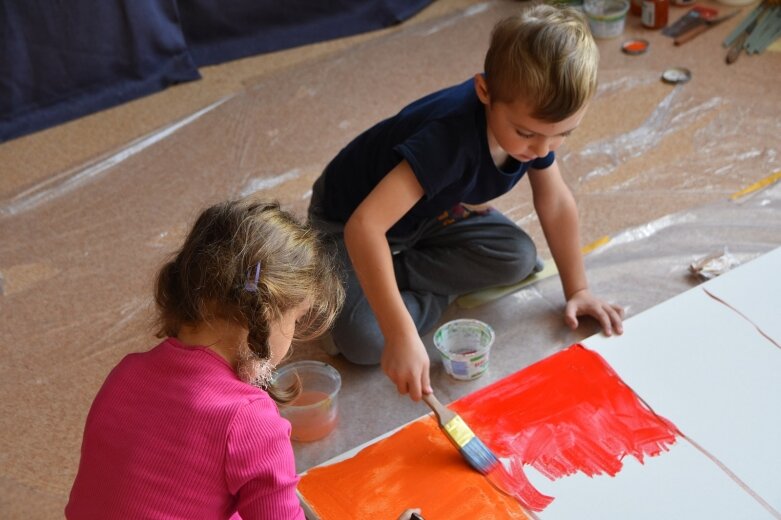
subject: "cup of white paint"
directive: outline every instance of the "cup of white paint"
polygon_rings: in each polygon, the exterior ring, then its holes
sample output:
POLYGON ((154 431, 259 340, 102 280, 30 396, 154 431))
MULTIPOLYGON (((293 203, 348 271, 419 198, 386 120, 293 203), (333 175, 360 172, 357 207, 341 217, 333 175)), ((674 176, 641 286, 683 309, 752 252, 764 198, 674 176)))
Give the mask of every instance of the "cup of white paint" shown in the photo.
POLYGON ((583 9, 587 16, 588 22, 592 33, 595 38, 613 38, 619 36, 624 32, 626 16, 630 6, 628 0, 584 0, 583 9))
POLYGON ((488 369, 490 350, 495 339, 494 329, 482 321, 471 319, 459 319, 445 323, 436 330, 433 337, 434 344, 441 356, 446 372, 452 377, 459 380, 472 380, 478 378, 488 369))
POLYGON ((282 366, 278 370, 273 383, 281 388, 288 388, 298 377, 302 390, 298 398, 288 404, 280 406, 280 415, 290 421, 292 428, 291 439, 303 442, 311 442, 325 437, 337 426, 338 412, 338 404, 337 399, 341 384, 341 378, 339 372, 329 364, 317 361, 299 361, 282 366))

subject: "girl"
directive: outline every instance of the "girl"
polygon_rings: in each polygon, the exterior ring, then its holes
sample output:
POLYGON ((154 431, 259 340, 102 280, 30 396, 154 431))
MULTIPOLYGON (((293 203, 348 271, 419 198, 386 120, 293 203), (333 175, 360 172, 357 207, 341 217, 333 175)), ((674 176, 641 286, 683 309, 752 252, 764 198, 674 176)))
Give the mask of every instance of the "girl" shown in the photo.
POLYGON ((80 464, 65 512, 68 519, 155 518, 227 519, 237 513, 244 519, 304 519, 294 488, 298 482, 290 439, 290 424, 280 417, 276 405, 296 398, 298 388, 276 389, 271 382, 273 369, 286 354, 294 337, 312 337, 328 329, 342 302, 343 292, 330 255, 325 252, 315 233, 275 205, 239 199, 215 205, 201 214, 179 252, 157 275, 156 291, 160 344, 148 352, 128 355, 114 368, 97 394, 86 421, 80 464))

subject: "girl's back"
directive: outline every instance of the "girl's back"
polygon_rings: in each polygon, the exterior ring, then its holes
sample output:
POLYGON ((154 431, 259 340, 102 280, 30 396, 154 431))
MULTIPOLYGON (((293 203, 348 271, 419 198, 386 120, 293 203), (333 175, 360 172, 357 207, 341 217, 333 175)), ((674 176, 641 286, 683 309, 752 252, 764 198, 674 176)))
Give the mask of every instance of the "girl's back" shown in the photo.
POLYGON ((297 482, 292 450, 289 441, 290 425, 280 417, 275 404, 266 392, 237 379, 234 369, 220 356, 207 348, 194 348, 169 338, 149 352, 129 355, 112 371, 95 399, 86 423, 80 470, 72 491, 66 514, 73 518, 229 518, 237 508, 249 517, 270 518, 296 518, 300 510, 293 491, 297 482))
POLYGON ((65 512, 68 518, 132 519, 137 518, 173 519, 230 518, 239 513, 244 520, 263 519, 284 520, 305 518, 294 489, 298 481, 290 438, 290 424, 279 416, 276 404, 294 400, 300 388, 276 388, 271 381, 274 368, 289 351, 293 338, 320 334, 330 326, 344 298, 332 257, 320 243, 318 234, 275 205, 245 198, 216 204, 201 213, 180 250, 158 272, 155 295, 158 313, 158 336, 167 339, 149 352, 127 355, 110 373, 94 401, 86 422, 79 468, 65 512))

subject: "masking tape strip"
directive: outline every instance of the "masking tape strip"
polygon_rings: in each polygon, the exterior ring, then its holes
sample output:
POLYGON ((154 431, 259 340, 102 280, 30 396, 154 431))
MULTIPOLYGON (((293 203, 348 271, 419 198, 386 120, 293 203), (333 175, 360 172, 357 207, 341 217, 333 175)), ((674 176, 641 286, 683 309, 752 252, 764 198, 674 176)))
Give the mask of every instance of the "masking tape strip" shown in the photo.
POLYGON ((735 193, 730 196, 730 200, 736 200, 761 189, 767 187, 767 186, 776 182, 781 179, 781 170, 779 170, 767 177, 735 193))

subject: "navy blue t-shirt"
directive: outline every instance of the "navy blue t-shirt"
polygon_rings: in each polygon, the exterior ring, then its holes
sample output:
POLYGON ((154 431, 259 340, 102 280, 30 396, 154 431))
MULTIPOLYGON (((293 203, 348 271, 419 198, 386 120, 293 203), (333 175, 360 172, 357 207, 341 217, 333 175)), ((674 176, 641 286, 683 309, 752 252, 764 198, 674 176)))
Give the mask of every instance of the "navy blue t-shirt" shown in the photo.
POLYGON ((554 162, 554 152, 528 163, 521 163, 511 158, 500 169, 494 163, 488 146, 485 110, 474 89, 474 80, 470 79, 463 83, 435 92, 412 103, 395 115, 371 127, 348 144, 325 168, 323 214, 329 220, 345 223, 356 208, 389 171, 406 158, 426 194, 387 232, 391 236, 403 236, 415 230, 422 221, 435 217, 460 202, 480 205, 509 191, 524 175, 529 168, 546 169, 554 162))

